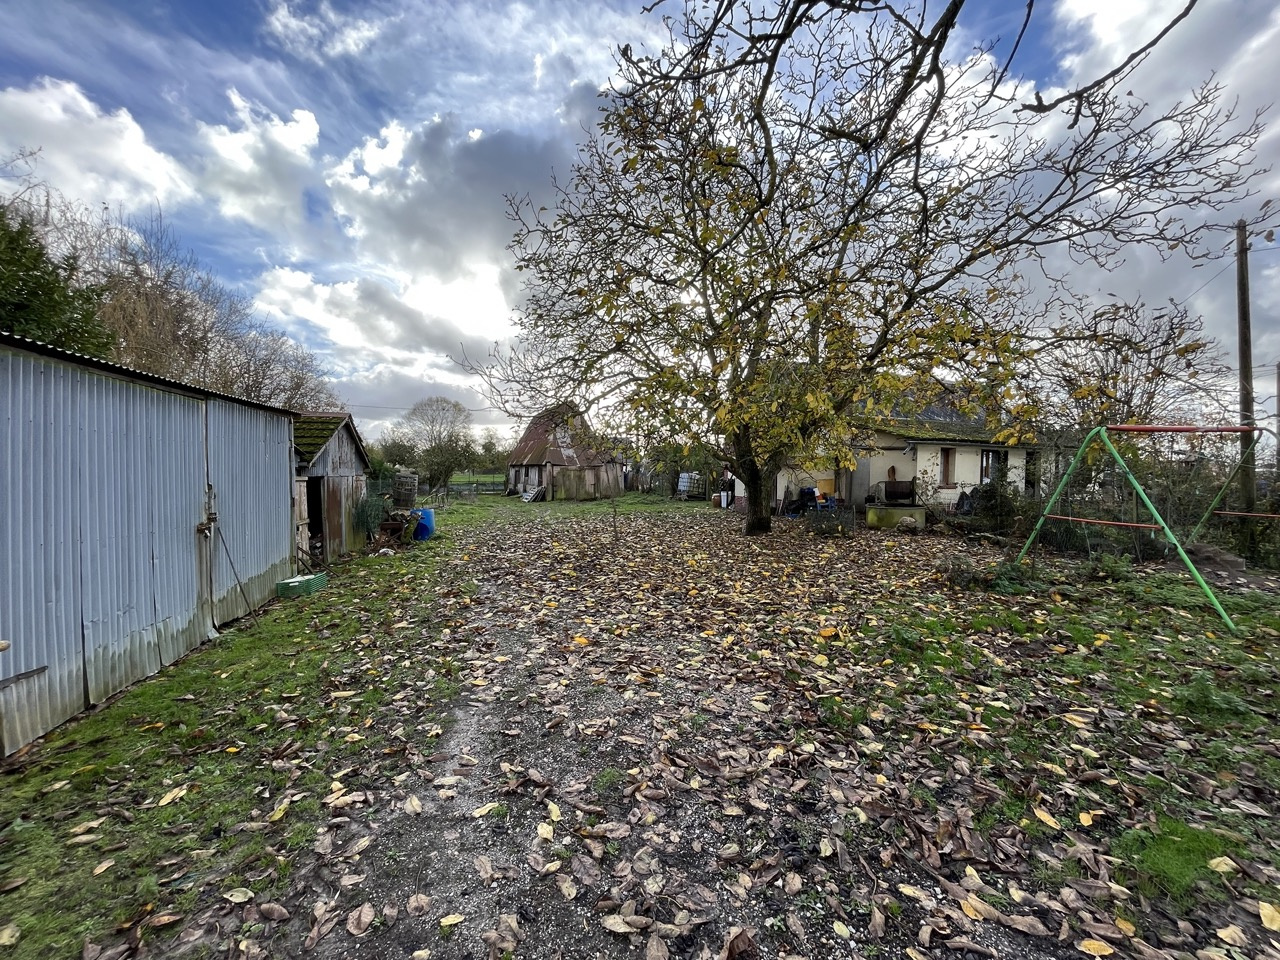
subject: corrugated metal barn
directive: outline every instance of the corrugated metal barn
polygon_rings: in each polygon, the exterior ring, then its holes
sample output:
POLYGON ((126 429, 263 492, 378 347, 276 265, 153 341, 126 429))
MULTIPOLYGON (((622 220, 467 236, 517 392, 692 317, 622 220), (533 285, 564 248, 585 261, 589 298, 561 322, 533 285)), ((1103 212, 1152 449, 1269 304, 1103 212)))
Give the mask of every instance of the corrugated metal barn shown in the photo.
POLYGON ((7 755, 81 711, 173 661, 217 633, 215 627, 245 614, 273 596, 275 583, 292 575, 294 550, 291 524, 292 420, 288 412, 226 397, 0 333, 0 638, 11 646, 0 654, 0 744, 7 755))

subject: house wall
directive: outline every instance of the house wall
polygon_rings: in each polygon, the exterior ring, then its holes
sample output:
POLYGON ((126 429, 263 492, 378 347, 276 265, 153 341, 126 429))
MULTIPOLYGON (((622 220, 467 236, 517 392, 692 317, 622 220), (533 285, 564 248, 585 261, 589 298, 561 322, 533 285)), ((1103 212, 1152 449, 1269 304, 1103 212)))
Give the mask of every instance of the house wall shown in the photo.
MULTIPOLYGON (((925 501, 945 505, 955 503, 961 493, 981 484, 981 456, 983 450, 1003 451, 1008 457, 1007 481, 1021 491, 1025 485, 1027 449, 1015 447, 950 443, 908 443, 900 436, 882 433, 877 436, 878 450, 869 450, 859 457, 853 469, 814 471, 792 466, 780 471, 776 482, 775 503, 781 502, 788 494, 793 500, 801 487, 815 487, 821 491, 844 498, 845 502, 860 507, 879 482, 888 480, 891 467, 897 480, 917 480, 918 497, 925 501), (950 489, 938 489, 938 479, 941 475, 941 451, 944 446, 955 449, 955 485, 950 489)), ((735 496, 746 498, 745 486, 735 477, 735 496)))
POLYGON ((367 481, 363 473, 355 476, 325 476, 324 481, 324 548, 326 561, 357 551, 365 545, 366 540, 364 532, 357 527, 355 520, 355 507, 364 495, 367 481))
POLYGON ((0 636, 12 645, 0 655, 0 746, 6 755, 124 687, 170 663, 215 634, 214 625, 244 612, 243 601, 227 602, 230 562, 238 568, 251 604, 260 604, 273 594, 275 581, 291 573, 292 542, 290 509, 291 421, 287 415, 166 388, 0 343, 0 537, 0 636), (210 484, 220 519, 207 526, 210 484), (226 531, 230 557, 217 533, 226 531))
POLYGON ((306 476, 345 477, 363 477, 365 473, 366 463, 348 425, 344 423, 342 427, 335 432, 306 471, 306 476))
POLYGON ((1025 483, 1027 449, 995 445, 988 446, 935 443, 922 443, 917 445, 916 466, 920 496, 928 502, 944 505, 954 504, 962 492, 968 492, 981 483, 981 459, 983 450, 1003 451, 1008 457, 1007 483, 1021 491, 1025 483), (939 486, 942 473, 942 450, 948 447, 955 450, 953 478, 955 482, 949 487, 939 486))
POLYGON ((543 469, 541 465, 510 465, 508 471, 508 487, 521 494, 531 491, 542 485, 542 473, 543 469))

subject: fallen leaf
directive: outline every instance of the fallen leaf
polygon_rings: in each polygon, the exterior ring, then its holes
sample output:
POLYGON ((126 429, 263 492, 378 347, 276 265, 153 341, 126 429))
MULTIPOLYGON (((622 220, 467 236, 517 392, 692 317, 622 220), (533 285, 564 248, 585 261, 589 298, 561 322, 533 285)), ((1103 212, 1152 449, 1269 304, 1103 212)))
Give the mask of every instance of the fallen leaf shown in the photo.
POLYGON ((1233 924, 1226 927, 1217 929, 1216 934, 1222 941, 1234 947, 1243 948, 1248 945, 1248 940, 1242 929, 1236 925, 1233 924))
POLYGON ((457 925, 465 920, 465 916, 460 914, 451 914, 442 918, 439 922, 440 928, 450 928, 457 925))
POLYGON ((376 911, 371 903, 367 902, 352 910, 348 915, 346 921, 346 930, 354 936, 362 936, 368 930, 376 915, 376 911))
POLYGON ((1114 921, 1115 925, 1126 937, 1133 937, 1136 933, 1136 927, 1133 923, 1122 917, 1116 917, 1114 921))
POLYGON ((495 810, 499 808, 500 804, 495 802, 491 802, 485 804, 480 807, 473 810, 471 814, 473 818, 480 818, 486 816, 495 810))
POLYGON ((232 903, 238 904, 247 902, 254 899, 255 895, 253 891, 243 887, 236 887, 222 894, 223 898, 232 903))
POLYGON ((1267 930, 1275 932, 1280 932, 1280 910, 1274 905, 1266 901, 1259 901, 1258 905, 1258 909, 1261 921, 1263 925, 1267 930))
POLYGON ((553 823, 562 821, 562 814, 560 808, 554 802, 548 801, 547 806, 548 814, 549 818, 553 823))
POLYGON ((645 960, 669 960, 669 950, 664 941, 655 933, 650 935, 645 947, 645 960))
POLYGON ((1038 806, 1033 806, 1032 811, 1036 818, 1047 825, 1056 830, 1062 829, 1059 821, 1046 811, 1038 806))
POLYGON ((259 913, 267 919, 273 921, 280 922, 287 921, 291 916, 288 910, 278 903, 272 902, 266 902, 258 906, 259 913))
POLYGON ((143 923, 144 926, 155 928, 170 925, 183 919, 183 915, 177 913, 165 912, 149 916, 143 923))
POLYGON ((415 893, 408 898, 406 907, 406 911, 410 917, 419 918, 426 915, 430 911, 432 903, 431 897, 421 893, 415 893))
POLYGON ((839 920, 835 920, 833 923, 833 929, 837 936, 846 940, 851 938, 851 932, 846 924, 839 920))
POLYGON ((1109 956, 1115 952, 1114 948, 1102 941, 1094 939, 1085 939, 1078 942, 1076 946, 1079 950, 1091 956, 1098 957, 1109 956))
POLYGON ((172 803, 186 795, 188 788, 186 784, 169 790, 159 801, 157 806, 163 807, 172 803))
POLYGON ((629 935, 634 932, 634 928, 629 925, 624 918, 616 914, 611 914, 604 917, 601 922, 605 929, 618 934, 629 935))
POLYGON ((1231 858, 1224 856, 1219 856, 1208 861, 1209 868, 1219 873, 1226 874, 1235 872, 1239 869, 1236 864, 1231 858))
POLYGON ((1037 918, 1024 915, 1000 915, 999 919, 1003 923, 1025 934, 1038 937, 1051 936, 1052 932, 1037 918))
POLYGON ((422 813, 423 807, 420 799, 415 795, 411 795, 405 799, 402 808, 406 814, 417 815, 422 813))
POLYGON ((537 826, 536 831, 538 836, 545 841, 551 841, 554 836, 554 828, 552 824, 548 822, 540 822, 537 826))
POLYGON ((92 872, 92 875, 97 876, 114 866, 116 862, 114 859, 107 859, 95 866, 92 872))
POLYGON ((19 928, 16 923, 11 922, 0 928, 0 946, 11 946, 15 944, 19 941, 21 933, 19 928))

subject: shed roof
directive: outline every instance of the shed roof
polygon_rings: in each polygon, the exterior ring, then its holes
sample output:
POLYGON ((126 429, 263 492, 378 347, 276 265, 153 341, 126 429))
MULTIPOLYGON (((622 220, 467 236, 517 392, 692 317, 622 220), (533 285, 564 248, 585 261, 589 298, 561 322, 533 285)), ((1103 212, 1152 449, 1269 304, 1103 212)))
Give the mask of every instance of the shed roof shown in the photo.
POLYGON ((599 466, 612 462, 612 457, 589 446, 581 440, 590 433, 586 420, 582 415, 564 404, 544 411, 534 416, 509 457, 508 465, 549 465, 574 467, 599 466))
POLYGON ((370 465, 368 455, 351 415, 345 412, 333 413, 305 412, 297 415, 294 424, 294 446, 307 464, 313 463, 335 434, 341 430, 344 425, 348 426, 354 443, 366 465, 370 465))

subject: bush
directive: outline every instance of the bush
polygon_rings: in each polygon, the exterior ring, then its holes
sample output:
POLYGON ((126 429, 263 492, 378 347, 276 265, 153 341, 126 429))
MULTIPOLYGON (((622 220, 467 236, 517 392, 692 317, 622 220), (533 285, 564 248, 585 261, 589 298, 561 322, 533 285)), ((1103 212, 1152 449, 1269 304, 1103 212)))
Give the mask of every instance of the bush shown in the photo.
POLYGON ((357 527, 366 533, 367 537, 372 538, 378 533, 380 525, 389 515, 390 502, 381 496, 366 494, 357 504, 354 511, 354 521, 357 527))

